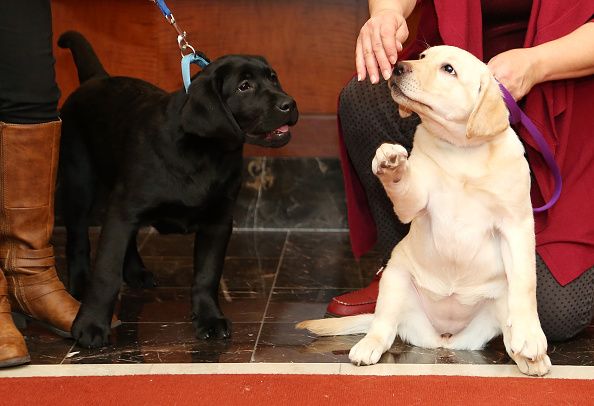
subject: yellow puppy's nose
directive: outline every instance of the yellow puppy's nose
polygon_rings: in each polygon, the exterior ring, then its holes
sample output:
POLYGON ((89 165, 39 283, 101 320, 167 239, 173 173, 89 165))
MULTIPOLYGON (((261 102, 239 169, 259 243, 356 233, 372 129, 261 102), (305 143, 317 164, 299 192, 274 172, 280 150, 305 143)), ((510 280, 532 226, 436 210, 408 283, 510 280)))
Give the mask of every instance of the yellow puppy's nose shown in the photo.
POLYGON ((412 71, 412 69, 409 62, 398 62, 395 66, 393 72, 394 76, 401 76, 412 71))

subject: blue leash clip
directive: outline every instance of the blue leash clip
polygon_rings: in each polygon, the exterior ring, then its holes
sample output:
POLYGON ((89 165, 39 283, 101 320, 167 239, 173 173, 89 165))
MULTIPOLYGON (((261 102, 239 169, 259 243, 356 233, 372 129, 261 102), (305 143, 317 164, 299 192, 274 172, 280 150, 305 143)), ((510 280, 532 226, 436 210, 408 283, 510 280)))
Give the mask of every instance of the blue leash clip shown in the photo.
POLYGON ((195 53, 189 53, 191 54, 184 55, 181 60, 181 68, 183 81, 186 92, 187 93, 189 87, 191 82, 190 75, 190 64, 195 64, 199 66, 203 69, 210 63, 205 59, 195 53))
POLYGON ((186 39, 186 32, 179 28, 175 19, 169 8, 166 5, 164 0, 150 0, 153 2, 159 7, 165 18, 174 28, 178 32, 177 41, 182 56, 181 63, 182 77, 185 89, 187 93, 191 81, 190 78, 190 64, 195 64, 199 66, 203 69, 209 64, 208 60, 200 56, 196 53, 195 48, 188 43, 186 39), (192 53, 184 54, 188 49, 192 53))

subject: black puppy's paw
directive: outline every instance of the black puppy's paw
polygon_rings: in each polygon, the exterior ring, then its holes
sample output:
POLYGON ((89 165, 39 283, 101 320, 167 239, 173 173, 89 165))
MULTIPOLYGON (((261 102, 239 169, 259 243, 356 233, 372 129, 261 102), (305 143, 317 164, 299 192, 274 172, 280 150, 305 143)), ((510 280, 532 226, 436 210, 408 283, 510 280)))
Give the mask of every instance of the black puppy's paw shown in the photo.
POLYGON ((200 339, 225 339, 231 337, 231 323, 228 319, 224 318, 209 318, 207 319, 195 319, 193 323, 195 328, 197 337, 200 339))
POLYGON ((105 346, 109 343, 109 337, 111 330, 109 323, 97 322, 99 321, 89 318, 77 316, 72 327, 72 336, 76 341, 78 346, 86 348, 97 348, 105 346))
POLYGON ((153 288, 157 286, 153 273, 149 271, 143 270, 131 272, 125 272, 124 279, 127 285, 132 288, 153 288))

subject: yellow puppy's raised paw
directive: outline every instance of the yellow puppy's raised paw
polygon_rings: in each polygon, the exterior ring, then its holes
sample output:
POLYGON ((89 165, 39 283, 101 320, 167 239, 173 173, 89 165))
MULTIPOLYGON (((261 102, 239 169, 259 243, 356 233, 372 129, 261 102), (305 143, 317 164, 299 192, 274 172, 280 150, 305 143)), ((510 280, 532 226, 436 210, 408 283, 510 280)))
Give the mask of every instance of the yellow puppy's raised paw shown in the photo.
POLYGON ((381 178, 385 176, 390 177, 392 181, 398 181, 402 176, 403 171, 405 170, 408 154, 405 148, 398 144, 393 144, 383 143, 377 150, 372 162, 372 170, 375 175, 381 178))

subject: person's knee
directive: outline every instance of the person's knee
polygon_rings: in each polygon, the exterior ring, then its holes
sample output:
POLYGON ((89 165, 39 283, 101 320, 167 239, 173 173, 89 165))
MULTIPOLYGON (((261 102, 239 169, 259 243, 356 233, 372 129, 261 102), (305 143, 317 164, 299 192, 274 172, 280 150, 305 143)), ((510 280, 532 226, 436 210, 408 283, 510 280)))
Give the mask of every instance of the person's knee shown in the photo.
POLYGON ((339 116, 344 108, 354 105, 360 97, 360 95, 363 89, 364 82, 358 82, 356 78, 352 78, 341 91, 339 95, 339 116))
POLYGON ((590 311, 584 309, 580 310, 573 306, 560 306, 553 309, 539 309, 541 326, 548 340, 553 342, 560 341, 565 341, 575 336, 589 326, 593 317, 593 311, 589 305, 590 311))

